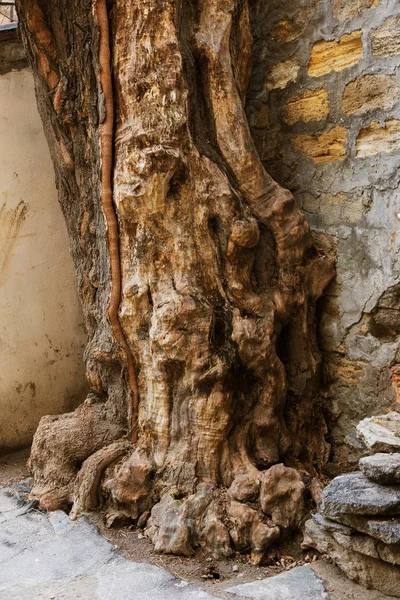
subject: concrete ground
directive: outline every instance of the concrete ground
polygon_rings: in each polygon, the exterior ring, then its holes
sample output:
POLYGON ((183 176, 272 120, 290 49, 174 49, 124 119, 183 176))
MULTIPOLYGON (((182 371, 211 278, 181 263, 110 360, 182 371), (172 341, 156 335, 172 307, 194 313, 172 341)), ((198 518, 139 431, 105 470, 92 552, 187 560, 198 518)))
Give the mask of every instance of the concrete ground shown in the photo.
POLYGON ((36 509, 33 503, 25 503, 23 497, 26 490, 23 482, 0 488, 0 600, 101 600, 210 600, 221 597, 263 600, 382 600, 388 598, 376 592, 365 590, 342 576, 334 566, 319 561, 311 566, 301 566, 270 578, 234 586, 230 583, 225 586, 221 584, 213 595, 201 589, 201 583, 197 586, 177 578, 164 569, 151 564, 131 561, 120 555, 112 544, 98 533, 95 527, 84 518, 72 522, 63 511, 45 513, 36 509))

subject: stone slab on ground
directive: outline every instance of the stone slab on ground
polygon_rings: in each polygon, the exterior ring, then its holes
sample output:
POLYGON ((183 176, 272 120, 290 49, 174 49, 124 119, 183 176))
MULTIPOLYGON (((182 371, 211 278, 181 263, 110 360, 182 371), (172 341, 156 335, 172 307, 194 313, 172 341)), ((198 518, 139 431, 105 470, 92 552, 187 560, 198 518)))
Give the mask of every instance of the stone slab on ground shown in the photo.
POLYGON ((320 508, 321 513, 327 517, 335 517, 342 514, 375 515, 383 515, 394 514, 400 511, 400 486, 388 486, 375 483, 366 478, 365 475, 359 472, 342 475, 337 477, 323 490, 320 508))
POLYGON ((400 484, 400 453, 377 453, 375 455, 364 457, 359 460, 359 468, 368 479, 380 484, 400 484))
POLYGON ((165 570, 151 564, 130 562, 120 557, 101 568, 97 575, 98 581, 97 600, 144 600, 187 600, 211 600, 216 598, 175 577, 165 570), (134 589, 134 597, 132 592, 134 589))
POLYGON ((325 590, 323 582, 309 566, 300 566, 276 576, 262 580, 236 586, 228 589, 227 591, 237 597, 245 596, 247 598, 258 600, 328 600, 328 596, 325 590))
POLYGON ((214 596, 178 579, 165 570, 151 564, 130 562, 117 553, 114 548, 84 517, 72 522, 62 510, 47 514, 37 510, 30 504, 25 504, 13 488, 0 488, 0 600, 47 600, 52 597, 67 600, 133 600, 186 600, 216 600, 214 596))

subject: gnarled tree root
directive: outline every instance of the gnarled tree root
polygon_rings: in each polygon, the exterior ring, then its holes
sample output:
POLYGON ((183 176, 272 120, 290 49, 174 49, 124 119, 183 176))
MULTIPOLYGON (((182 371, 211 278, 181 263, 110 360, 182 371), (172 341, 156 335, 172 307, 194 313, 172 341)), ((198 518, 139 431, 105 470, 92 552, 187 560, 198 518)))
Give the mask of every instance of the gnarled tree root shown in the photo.
POLYGON ((75 482, 74 503, 71 511, 69 515, 71 519, 76 519, 81 513, 93 510, 98 506, 98 495, 101 478, 106 468, 126 454, 132 445, 126 440, 119 440, 99 450, 86 459, 79 472, 75 482))
POLYGON ((29 463, 30 469, 34 476, 34 484, 29 498, 39 500, 40 509, 52 510, 69 507, 73 503, 75 481, 82 464, 89 457, 116 440, 123 436, 125 432, 122 424, 118 421, 109 405, 100 403, 92 404, 86 402, 73 412, 55 416, 46 416, 41 419, 34 438, 29 463))

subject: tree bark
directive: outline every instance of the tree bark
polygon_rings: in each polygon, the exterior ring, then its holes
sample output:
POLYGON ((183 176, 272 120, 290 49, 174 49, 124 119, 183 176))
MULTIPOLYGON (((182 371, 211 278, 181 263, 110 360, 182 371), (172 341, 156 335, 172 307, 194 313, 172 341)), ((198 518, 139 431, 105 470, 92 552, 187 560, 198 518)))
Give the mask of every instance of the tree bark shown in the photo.
POLYGON ((292 195, 267 175, 254 147, 243 107, 251 69, 252 42, 247 0, 112 0, 22 0, 18 0, 20 28, 33 70, 39 108, 52 155, 60 201, 67 222, 88 338, 86 364, 91 393, 75 413, 42 419, 34 439, 30 462, 34 480, 32 495, 48 510, 73 505, 72 516, 103 503, 113 512, 144 522, 151 510, 146 532, 159 551, 190 554, 200 545, 215 555, 229 555, 232 549, 251 549, 254 562, 259 562, 281 531, 296 527, 304 514, 305 485, 317 474, 329 455, 323 406, 319 393, 321 362, 316 335, 316 302, 333 275, 333 259, 315 247, 307 224, 292 195))

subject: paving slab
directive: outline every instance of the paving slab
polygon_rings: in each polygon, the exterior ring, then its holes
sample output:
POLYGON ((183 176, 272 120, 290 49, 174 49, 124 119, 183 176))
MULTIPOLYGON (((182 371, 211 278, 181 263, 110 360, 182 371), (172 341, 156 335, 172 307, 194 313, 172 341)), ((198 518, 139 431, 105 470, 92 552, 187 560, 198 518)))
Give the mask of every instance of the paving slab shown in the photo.
POLYGON ((237 597, 245 597, 250 599, 261 600, 328 600, 328 596, 325 590, 323 581, 315 573, 309 566, 301 566, 273 577, 236 586, 228 589, 227 592, 237 597))
POLYGON ((51 539, 54 535, 54 531, 47 519, 38 512, 32 512, 6 520, 0 525, 0 563, 5 560, 13 557, 25 551, 27 547, 31 546, 42 541, 51 539))
MULTIPOLYGON (((1 590, 15 584, 16 580, 29 584, 34 584, 51 580, 72 579, 78 576, 84 576, 96 573, 102 565, 114 556, 114 547, 87 524, 83 521, 79 527, 69 531, 61 536, 55 536, 49 540, 45 540, 35 544, 17 555, 1 563, 0 576, 0 599, 1 597, 1 590)), ((23 520, 20 524, 23 528, 23 520)))
POLYGON ((17 490, 12 488, 0 488, 0 600, 48 600, 53 598, 59 600, 142 600, 216 600, 213 596, 192 585, 178 579, 168 572, 154 565, 129 561, 117 553, 115 547, 101 535, 84 517, 72 522, 62 510, 46 513, 36 510, 34 505, 25 503, 17 490))
MULTIPOLYGON (((17 584, 6 589, 0 590, 0 596, 1 600, 98 600, 97 591, 97 576, 78 578, 72 581, 54 580, 38 584, 17 584)), ((118 600, 117 597, 112 600, 118 600)))
POLYGON ((134 590, 134 600, 181 600, 212 600, 216 598, 183 581, 179 580, 163 569, 151 564, 130 562, 121 557, 102 567, 98 573, 98 600, 133 600, 132 590, 134 590))

